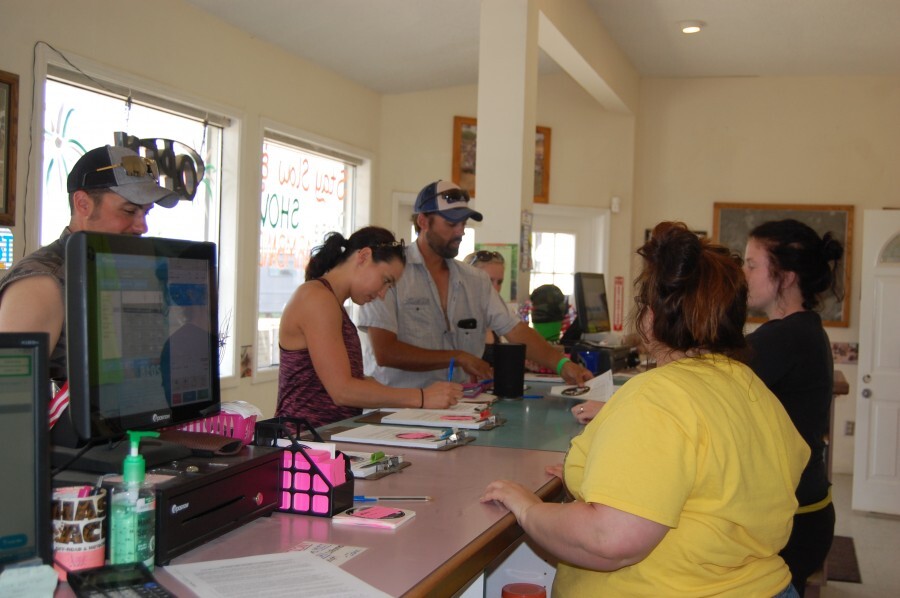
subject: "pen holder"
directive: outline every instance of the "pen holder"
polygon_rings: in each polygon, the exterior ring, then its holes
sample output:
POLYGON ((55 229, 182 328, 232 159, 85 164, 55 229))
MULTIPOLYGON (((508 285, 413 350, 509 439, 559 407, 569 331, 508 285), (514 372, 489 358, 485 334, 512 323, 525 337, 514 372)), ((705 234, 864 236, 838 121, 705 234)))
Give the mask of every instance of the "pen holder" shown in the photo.
POLYGON ((278 511, 323 517, 330 517, 353 506, 354 486, 354 479, 347 459, 337 450, 334 461, 326 458, 328 462, 321 461, 319 456, 297 444, 285 449, 282 457, 281 478, 281 498, 278 511), (330 479, 333 475, 332 466, 343 467, 344 482, 336 484, 330 479))
POLYGON ((330 517, 353 506, 354 480, 349 461, 340 451, 335 451, 335 458, 331 459, 327 451, 312 450, 303 446, 298 437, 304 427, 311 432, 315 441, 322 442, 321 436, 304 420, 295 418, 277 418, 258 422, 256 443, 268 446, 276 446, 279 439, 289 439, 292 443, 282 451, 279 486, 282 493, 277 511, 323 517, 330 517), (294 432, 285 424, 291 424, 294 432))

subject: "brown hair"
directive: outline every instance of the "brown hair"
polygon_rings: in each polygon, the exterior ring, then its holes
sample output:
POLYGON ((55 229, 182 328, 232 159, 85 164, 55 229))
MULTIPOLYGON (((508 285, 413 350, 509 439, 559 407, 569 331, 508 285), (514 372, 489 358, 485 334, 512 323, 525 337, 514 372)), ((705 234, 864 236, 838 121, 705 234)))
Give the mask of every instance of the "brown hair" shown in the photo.
MULTIPOLYGON (((662 222, 654 228, 650 238, 637 252, 644 260, 644 267, 635 284, 637 306, 634 315, 635 322, 639 324, 651 309, 653 316, 652 334, 655 340, 674 350, 682 351, 703 350, 721 353, 736 358, 741 357, 746 347, 743 331, 747 310, 747 283, 741 268, 742 259, 725 247, 714 243, 691 232, 685 224, 678 222, 662 222)), ((639 332, 646 342, 646 332, 638 325, 639 332)))

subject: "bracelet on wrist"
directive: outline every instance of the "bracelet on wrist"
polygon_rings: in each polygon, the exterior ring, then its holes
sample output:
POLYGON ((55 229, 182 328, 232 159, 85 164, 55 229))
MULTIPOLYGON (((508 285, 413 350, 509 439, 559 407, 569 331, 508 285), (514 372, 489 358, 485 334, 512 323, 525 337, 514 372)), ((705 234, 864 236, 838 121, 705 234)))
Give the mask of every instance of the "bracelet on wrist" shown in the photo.
POLYGON ((421 399, 421 403, 420 408, 424 408, 424 403, 425 399, 424 394, 424 389, 420 388, 421 399))
POLYGON ((562 368, 563 368, 565 364, 571 361, 568 357, 562 357, 557 364, 556 369, 557 375, 561 375, 562 368))

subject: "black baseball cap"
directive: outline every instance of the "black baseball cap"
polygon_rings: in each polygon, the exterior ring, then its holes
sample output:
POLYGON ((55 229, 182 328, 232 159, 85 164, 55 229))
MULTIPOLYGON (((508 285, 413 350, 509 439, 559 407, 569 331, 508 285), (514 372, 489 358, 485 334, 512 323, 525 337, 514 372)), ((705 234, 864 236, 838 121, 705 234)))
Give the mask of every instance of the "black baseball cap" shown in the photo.
POLYGON ((159 172, 155 161, 141 156, 129 148, 108 145, 90 150, 77 161, 68 176, 67 189, 70 194, 78 190, 85 190, 107 188, 134 204, 143 206, 155 203, 168 208, 173 207, 179 202, 180 194, 158 184, 159 172))

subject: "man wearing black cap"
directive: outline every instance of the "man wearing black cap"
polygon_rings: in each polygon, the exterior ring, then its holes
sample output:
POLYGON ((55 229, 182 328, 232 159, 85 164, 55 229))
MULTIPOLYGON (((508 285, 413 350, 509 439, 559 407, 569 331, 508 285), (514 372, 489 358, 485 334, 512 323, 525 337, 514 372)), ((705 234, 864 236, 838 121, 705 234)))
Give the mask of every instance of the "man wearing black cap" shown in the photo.
POLYGON ((65 323, 65 245, 72 232, 89 231, 140 236, 147 231, 146 216, 155 203, 169 208, 177 204, 180 196, 158 184, 158 173, 155 161, 140 156, 130 149, 116 146, 104 146, 89 151, 77 161, 67 179, 71 215, 70 222, 57 240, 17 261, 0 282, 0 332, 47 332, 50 337, 50 376, 60 386, 67 378, 65 323))
POLYGON ((372 375, 383 384, 400 387, 423 387, 437 380, 446 380, 450 370, 455 381, 466 382, 469 376, 484 380, 493 377, 490 365, 480 357, 484 354, 486 330, 491 329, 513 342, 526 344, 527 358, 560 373, 571 384, 582 384, 592 376, 590 372, 568 360, 533 330, 513 316, 493 287, 485 272, 456 260, 467 219, 482 221, 482 214, 470 208, 468 193, 450 181, 438 181, 425 186, 416 197, 413 220, 418 239, 407 247, 407 263, 403 275, 382 301, 374 301, 362 306, 359 329, 367 332, 375 364, 368 363, 372 375))

